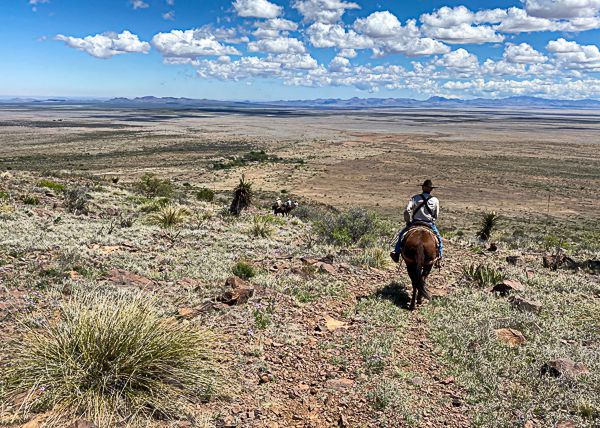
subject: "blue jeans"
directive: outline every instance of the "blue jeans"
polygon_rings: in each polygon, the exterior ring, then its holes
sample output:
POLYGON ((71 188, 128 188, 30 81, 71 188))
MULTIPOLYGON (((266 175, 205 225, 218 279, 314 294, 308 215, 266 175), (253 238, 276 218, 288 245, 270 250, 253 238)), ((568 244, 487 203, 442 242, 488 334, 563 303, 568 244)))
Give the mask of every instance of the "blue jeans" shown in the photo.
MULTIPOLYGON (((439 252, 440 258, 442 258, 443 252, 443 245, 441 236, 437 227, 434 223, 429 222, 428 224, 436 235, 438 239, 439 243, 439 252)), ((409 224, 401 231, 399 235, 398 240, 395 246, 395 253, 401 254, 401 248, 402 240, 403 236, 406 232, 413 224, 409 224)))

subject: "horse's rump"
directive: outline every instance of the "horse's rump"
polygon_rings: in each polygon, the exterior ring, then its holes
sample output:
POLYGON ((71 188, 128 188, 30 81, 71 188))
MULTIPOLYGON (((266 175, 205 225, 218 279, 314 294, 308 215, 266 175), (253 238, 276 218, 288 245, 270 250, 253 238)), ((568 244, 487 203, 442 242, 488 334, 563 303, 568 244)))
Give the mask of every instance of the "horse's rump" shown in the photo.
POLYGON ((416 262, 417 254, 417 249, 422 248, 424 252, 424 264, 429 265, 433 264, 439 256, 439 243, 435 234, 430 228, 424 225, 416 225, 418 226, 411 227, 405 234, 403 238, 402 251, 402 256, 407 264, 416 262))

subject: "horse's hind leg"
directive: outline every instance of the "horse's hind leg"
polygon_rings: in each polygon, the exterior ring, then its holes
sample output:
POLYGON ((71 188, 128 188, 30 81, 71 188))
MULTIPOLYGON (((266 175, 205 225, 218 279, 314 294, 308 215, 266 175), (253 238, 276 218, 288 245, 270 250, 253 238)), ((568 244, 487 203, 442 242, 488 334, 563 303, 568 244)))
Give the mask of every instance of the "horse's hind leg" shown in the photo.
POLYGON ((415 310, 418 288, 418 276, 416 271, 416 267, 413 265, 409 266, 407 266, 407 270, 412 284, 412 296, 410 305, 409 310, 415 310))
POLYGON ((431 270, 431 267, 424 269, 421 280, 421 284, 419 284, 418 291, 417 304, 421 304, 423 300, 423 298, 429 299, 431 297, 430 296, 426 288, 426 280, 431 270))

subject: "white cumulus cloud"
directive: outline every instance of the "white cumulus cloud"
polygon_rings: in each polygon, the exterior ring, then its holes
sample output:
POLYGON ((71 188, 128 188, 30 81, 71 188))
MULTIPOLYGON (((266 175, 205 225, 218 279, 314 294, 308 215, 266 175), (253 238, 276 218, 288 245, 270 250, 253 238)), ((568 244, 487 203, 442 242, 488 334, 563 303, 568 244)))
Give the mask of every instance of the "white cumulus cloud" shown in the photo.
POLYGON ((267 0, 234 0, 233 6, 239 16, 243 17, 262 18, 275 18, 282 14, 283 8, 280 6, 270 2, 267 0))
POLYGON ((333 24, 339 22, 347 9, 360 9, 360 7, 357 3, 338 0, 295 0, 292 6, 300 12, 306 22, 316 22, 333 24))
POLYGON ((240 55, 239 51, 234 47, 220 43, 215 36, 202 29, 196 29, 194 30, 173 30, 168 33, 158 33, 153 37, 152 42, 158 51, 165 57, 194 58, 200 56, 207 56, 240 55))
POLYGON ((149 42, 140 41, 138 36, 128 31, 124 31, 119 34, 113 32, 109 32, 86 37, 82 38, 67 36, 60 34, 54 38, 64 42, 70 47, 84 51, 95 57, 104 59, 114 57, 112 56, 128 53, 147 53, 151 48, 149 42))

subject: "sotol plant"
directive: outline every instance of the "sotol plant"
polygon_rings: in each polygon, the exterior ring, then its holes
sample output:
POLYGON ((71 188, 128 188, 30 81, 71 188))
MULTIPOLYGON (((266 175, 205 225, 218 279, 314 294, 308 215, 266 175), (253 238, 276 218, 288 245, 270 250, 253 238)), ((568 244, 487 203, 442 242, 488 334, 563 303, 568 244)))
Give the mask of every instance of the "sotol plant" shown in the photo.
POLYGON ((21 411, 48 411, 55 426, 68 426, 68 421, 78 418, 88 419, 100 426, 116 426, 118 422, 125 420, 141 424, 154 416, 177 417, 199 398, 209 398, 221 384, 218 370, 211 353, 214 343, 213 335, 195 325, 169 322, 155 307, 154 302, 143 296, 120 294, 110 296, 92 295, 77 296, 61 307, 59 320, 47 319, 42 328, 31 328, 20 338, 9 344, 10 363, 1 371, 5 386, 4 394, 9 401, 19 396, 22 401, 21 411))
POLYGON ((234 190, 233 195, 233 199, 229 210, 231 214, 238 216, 243 210, 248 208, 252 204, 253 200, 253 196, 252 183, 245 180, 243 174, 238 185, 234 190))
POLYGON ((481 222, 481 228, 477 233, 477 237, 485 241, 489 240, 493 231, 498 224, 499 218, 496 212, 490 212, 483 215, 481 222))
POLYGON ((496 269, 495 268, 483 265, 477 265, 471 264, 463 268, 463 274, 468 280, 476 282, 479 286, 483 287, 496 285, 504 279, 504 274, 496 269))

